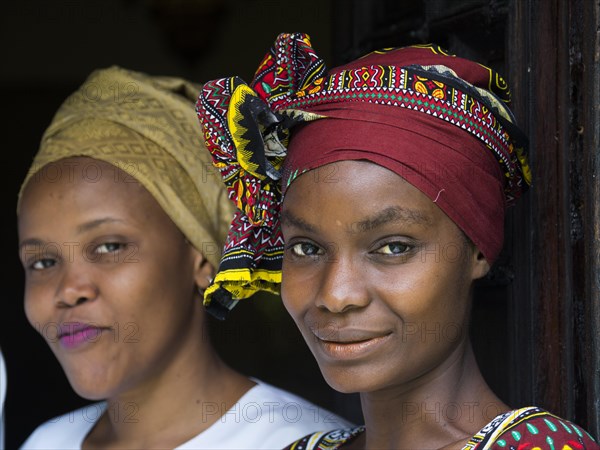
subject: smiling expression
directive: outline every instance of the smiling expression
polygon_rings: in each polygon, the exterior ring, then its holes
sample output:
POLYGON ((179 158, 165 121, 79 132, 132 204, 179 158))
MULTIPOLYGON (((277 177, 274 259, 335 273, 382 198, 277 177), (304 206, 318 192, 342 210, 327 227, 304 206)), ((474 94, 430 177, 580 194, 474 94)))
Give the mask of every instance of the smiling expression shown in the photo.
POLYGON ((97 399, 112 397, 159 378, 164 369, 195 339, 201 339, 202 307, 195 291, 195 267, 202 256, 187 243, 182 234, 143 186, 121 172, 107 163, 87 158, 71 158, 56 163, 55 167, 63 176, 51 179, 42 175, 33 177, 23 193, 19 218, 20 255, 26 274, 25 291, 25 309, 28 320, 42 335, 59 360, 73 388, 83 397, 97 399), (94 180, 87 177, 90 163, 94 165, 94 180))
MULTIPOLYGON (((287 191, 282 210, 282 227, 286 245, 283 269, 282 298, 287 309, 295 321, 316 358, 325 377, 331 386, 342 392, 368 392, 395 386, 408 386, 436 376, 466 344, 472 281, 488 272, 488 264, 455 224, 426 196, 395 173, 372 163, 363 161, 344 161, 335 163, 336 179, 329 182, 311 172, 299 176, 287 191)), ((315 170, 331 171, 331 164, 315 170)))

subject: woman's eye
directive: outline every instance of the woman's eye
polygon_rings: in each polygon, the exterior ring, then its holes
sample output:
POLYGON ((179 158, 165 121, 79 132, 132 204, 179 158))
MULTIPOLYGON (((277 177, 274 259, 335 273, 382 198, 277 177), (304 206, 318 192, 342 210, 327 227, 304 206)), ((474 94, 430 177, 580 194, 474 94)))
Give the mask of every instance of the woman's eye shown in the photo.
POLYGON ((104 243, 97 246, 95 250, 97 254, 103 254, 112 253, 119 250, 125 245, 121 243, 111 242, 107 242, 109 243, 104 243))
POLYGON ((48 258, 45 258, 34 261, 29 267, 34 270, 43 270, 53 266, 55 264, 55 260, 48 258))
POLYGON ((319 247, 313 244, 309 243, 299 243, 292 246, 291 250, 295 257, 296 256, 304 257, 305 256, 314 256, 322 254, 322 252, 319 247))
POLYGON ((405 253, 410 250, 410 246, 406 244, 397 242, 391 243, 384 245, 374 252, 376 253, 395 256, 396 255, 401 255, 405 253))

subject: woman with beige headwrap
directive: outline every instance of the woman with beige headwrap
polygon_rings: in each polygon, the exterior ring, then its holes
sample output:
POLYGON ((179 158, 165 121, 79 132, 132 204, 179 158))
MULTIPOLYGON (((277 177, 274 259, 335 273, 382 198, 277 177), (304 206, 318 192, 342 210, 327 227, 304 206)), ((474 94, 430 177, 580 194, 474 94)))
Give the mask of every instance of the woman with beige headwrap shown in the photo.
POLYGON ((331 415, 300 398, 234 371, 221 361, 205 335, 205 313, 201 299, 214 274, 232 215, 225 188, 211 171, 210 155, 202 147, 193 106, 200 88, 177 78, 154 77, 114 67, 94 72, 80 88, 64 102, 42 139, 41 146, 20 191, 18 211, 20 257, 25 270, 25 309, 28 320, 42 334, 62 366, 74 390, 84 398, 101 401, 52 420, 39 427, 22 446, 28 448, 278 448, 311 431, 345 425, 342 419, 331 421, 331 415))

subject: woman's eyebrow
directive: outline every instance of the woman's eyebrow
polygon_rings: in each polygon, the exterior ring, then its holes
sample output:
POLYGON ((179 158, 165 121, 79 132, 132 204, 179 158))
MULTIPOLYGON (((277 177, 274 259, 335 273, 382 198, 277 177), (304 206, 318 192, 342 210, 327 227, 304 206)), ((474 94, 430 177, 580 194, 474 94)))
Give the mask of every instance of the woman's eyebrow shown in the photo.
POLYGON ((94 220, 82 224, 78 226, 76 230, 77 234, 80 234, 100 226, 107 223, 123 222, 123 220, 110 217, 106 217, 94 220))
POLYGON ((19 244, 19 251, 20 251, 25 247, 38 246, 42 246, 46 244, 45 242, 40 239, 35 238, 31 238, 23 241, 19 244))
MULTIPOLYGON (((410 209, 396 206, 386 208, 370 217, 354 223, 350 228, 352 232, 366 232, 392 222, 402 222, 412 224, 419 224, 428 227, 431 223, 431 219, 420 211, 410 209)), ((290 225, 310 233, 319 233, 318 227, 305 221, 305 220, 298 217, 288 210, 284 210, 281 214, 281 223, 290 225)))
POLYGON ((282 224, 289 224, 295 227, 303 230, 309 233, 318 233, 319 230, 317 226, 311 224, 300 218, 296 216, 288 210, 285 210, 281 212, 280 220, 282 224))
POLYGON ((355 223, 351 228, 354 231, 364 232, 369 231, 391 222, 402 222, 427 226, 431 225, 431 219, 426 215, 419 211, 396 206, 386 208, 370 217, 355 223))
MULTIPOLYGON (((122 220, 110 217, 106 217, 87 222, 82 224, 77 227, 76 232, 78 234, 88 231, 107 223, 122 223, 122 220)), ((19 245, 19 249, 28 246, 43 246, 48 244, 41 239, 35 238, 30 238, 22 241, 19 245)))

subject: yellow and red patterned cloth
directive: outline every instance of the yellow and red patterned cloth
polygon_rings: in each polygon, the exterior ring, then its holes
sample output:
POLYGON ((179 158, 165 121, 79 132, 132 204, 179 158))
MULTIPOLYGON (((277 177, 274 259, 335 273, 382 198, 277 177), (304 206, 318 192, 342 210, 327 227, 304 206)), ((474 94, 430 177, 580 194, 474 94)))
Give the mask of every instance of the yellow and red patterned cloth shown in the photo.
POLYGON ((436 45, 424 45, 376 51, 327 73, 323 60, 315 53, 306 34, 280 34, 249 85, 237 77, 214 80, 204 85, 196 106, 206 144, 238 210, 232 224, 217 276, 205 294, 205 303, 221 317, 239 301, 262 289, 276 294, 280 288, 283 242, 278 217, 285 189, 302 173, 329 163, 351 159, 368 160, 396 172, 432 199, 465 233, 492 263, 502 248, 505 208, 513 203, 528 186, 531 178, 526 158, 527 140, 519 130, 508 107, 509 91, 503 78, 488 67, 451 55, 436 45))

